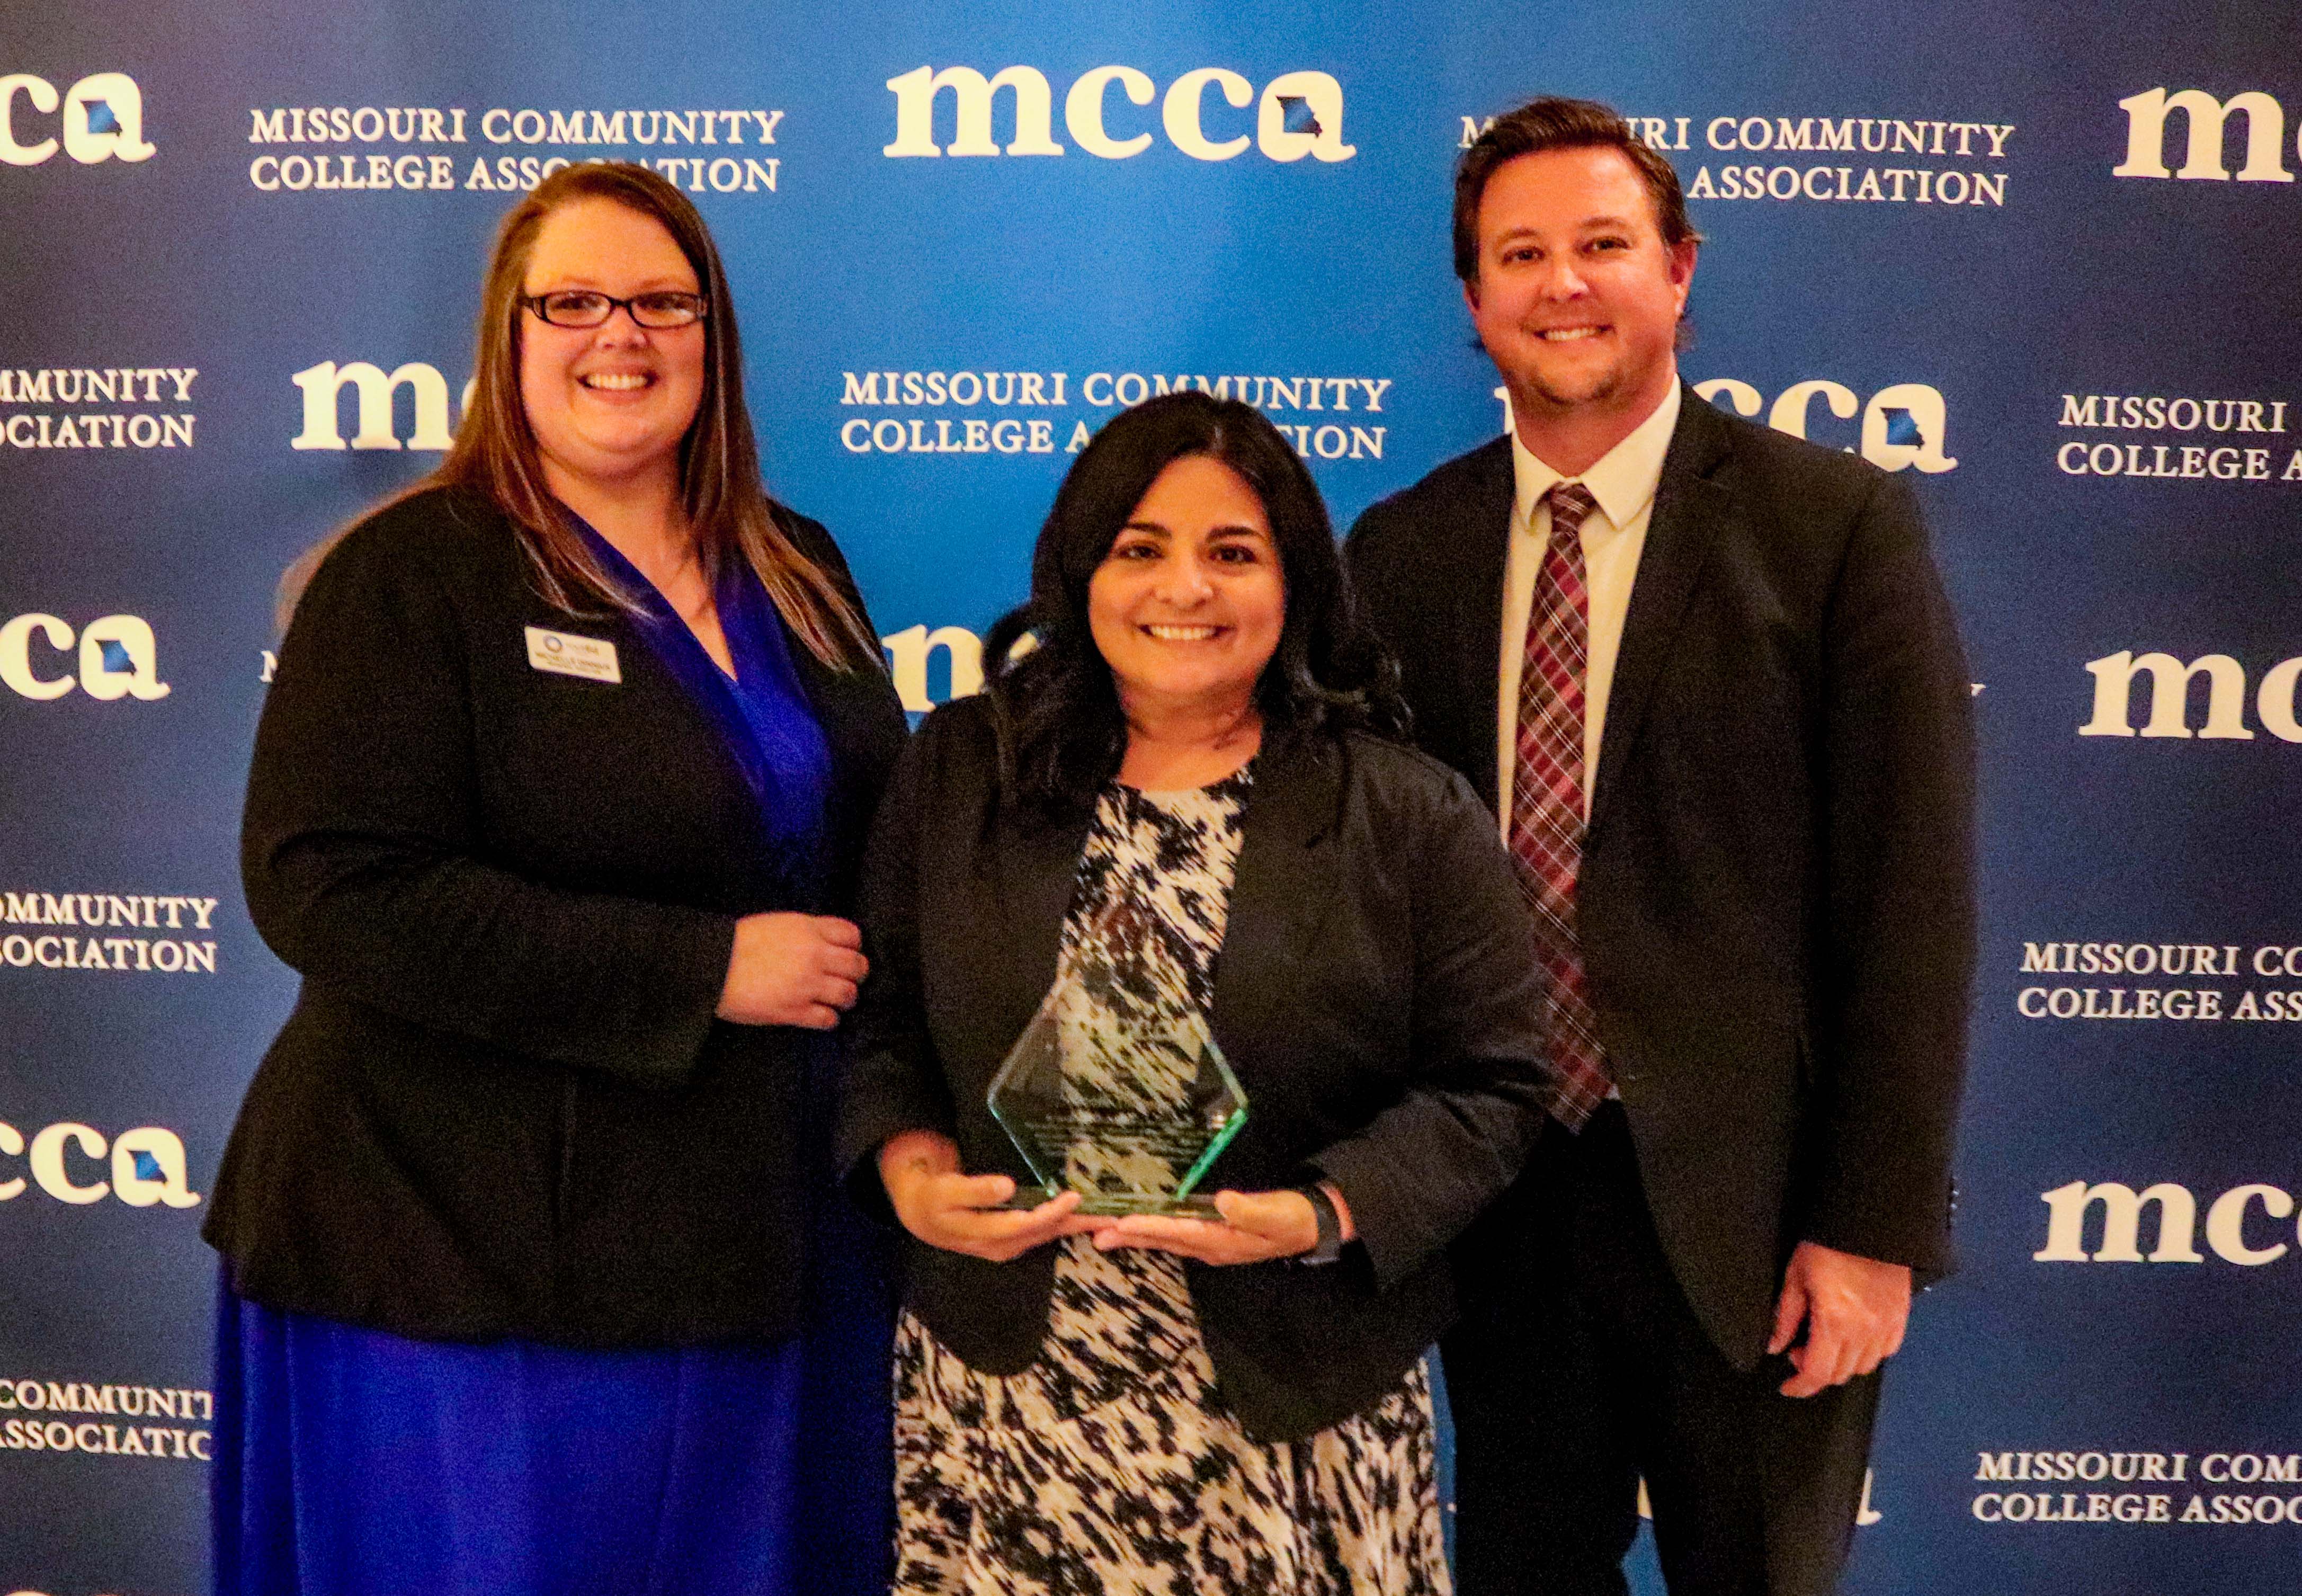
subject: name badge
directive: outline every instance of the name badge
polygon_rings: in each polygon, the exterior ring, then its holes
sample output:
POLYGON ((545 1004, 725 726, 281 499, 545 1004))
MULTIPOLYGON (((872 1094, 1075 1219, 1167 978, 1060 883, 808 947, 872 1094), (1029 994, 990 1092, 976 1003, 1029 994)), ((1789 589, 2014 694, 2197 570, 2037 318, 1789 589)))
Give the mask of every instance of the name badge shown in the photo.
POLYGON ((611 642, 531 626, 525 627, 528 661, 537 670, 619 685, 621 679, 616 647, 611 642))

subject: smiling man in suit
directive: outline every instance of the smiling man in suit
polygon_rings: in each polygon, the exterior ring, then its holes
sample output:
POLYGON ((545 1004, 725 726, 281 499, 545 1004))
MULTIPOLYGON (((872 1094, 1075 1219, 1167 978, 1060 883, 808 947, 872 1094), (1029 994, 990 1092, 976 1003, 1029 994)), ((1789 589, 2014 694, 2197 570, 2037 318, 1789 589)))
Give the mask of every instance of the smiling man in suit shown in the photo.
POLYGON ((1509 393, 1513 430, 1365 512, 1347 547, 1357 588, 1376 629, 1399 657, 1422 745, 1466 775, 1498 811, 1552 978, 1553 1120, 1521 1181, 1459 1245, 1466 1315, 1442 1348, 1458 1434, 1458 1574, 1465 1596, 1619 1593, 1643 1477, 1673 1596, 1811 1596, 1836 1585, 1861 1497, 1881 1364, 1900 1347, 1913 1288, 1949 1270, 1950 1160, 1974 954, 1972 741, 1964 661, 1915 502, 1898 481, 1860 460, 1723 416, 1680 383, 1675 357, 1699 248, 1674 170, 1604 105, 1542 98, 1499 120, 1461 157, 1454 206, 1454 259, 1474 323, 1509 393))

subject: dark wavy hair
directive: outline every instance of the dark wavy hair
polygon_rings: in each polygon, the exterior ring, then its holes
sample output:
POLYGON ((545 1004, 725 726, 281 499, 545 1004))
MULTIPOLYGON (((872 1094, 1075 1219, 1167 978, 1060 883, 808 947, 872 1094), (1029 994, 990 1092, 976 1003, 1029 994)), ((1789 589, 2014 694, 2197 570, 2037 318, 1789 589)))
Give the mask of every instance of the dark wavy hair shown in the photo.
POLYGON ((996 624, 985 640, 988 695, 998 740, 1002 805, 1044 824, 1085 814, 1122 765, 1128 736, 1113 678, 1090 633, 1089 582, 1155 480, 1176 459, 1200 456, 1228 466, 1256 492, 1268 520, 1284 584, 1284 618, 1280 641, 1255 690, 1266 751, 1355 731, 1403 740, 1409 726, 1395 663, 1360 621, 1321 495, 1302 460, 1272 424, 1245 403, 1197 391, 1180 391, 1153 399, 1117 416, 1101 430, 1069 470, 1034 548, 1030 598, 996 624), (1013 651, 1028 636, 1037 645, 1019 655, 1013 651))

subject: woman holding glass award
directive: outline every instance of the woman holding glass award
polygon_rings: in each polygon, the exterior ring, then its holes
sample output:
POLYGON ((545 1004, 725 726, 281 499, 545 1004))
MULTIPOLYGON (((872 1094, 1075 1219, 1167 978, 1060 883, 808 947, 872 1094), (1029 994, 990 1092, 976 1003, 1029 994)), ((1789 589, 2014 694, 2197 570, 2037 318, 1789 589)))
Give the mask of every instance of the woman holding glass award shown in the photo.
POLYGON ((1429 1392, 1419 1359, 1455 1311, 1446 1243, 1514 1177, 1542 1122, 1543 975, 1494 822, 1459 778, 1390 740, 1403 719, 1390 667, 1357 625, 1315 484, 1283 437, 1248 406, 1180 392, 1116 416, 1070 471, 1037 545, 1030 601, 993 630, 989 691, 937 710, 901 760, 866 861, 863 914, 869 958, 838 1149, 857 1195, 912 1237, 896 1356, 898 1592, 1196 1591, 1294 1596, 1446 1592, 1429 1392))

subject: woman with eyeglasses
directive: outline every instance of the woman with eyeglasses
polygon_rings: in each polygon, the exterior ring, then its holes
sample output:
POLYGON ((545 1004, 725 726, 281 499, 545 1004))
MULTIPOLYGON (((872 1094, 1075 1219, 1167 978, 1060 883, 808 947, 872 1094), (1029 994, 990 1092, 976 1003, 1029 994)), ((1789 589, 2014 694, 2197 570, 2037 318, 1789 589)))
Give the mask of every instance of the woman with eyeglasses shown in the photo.
POLYGON ((906 729, 861 600, 826 530, 769 499, 761 486, 727 281, 701 216, 670 183, 633 164, 579 164, 548 177, 502 223, 483 285, 474 399, 445 463, 309 559, 257 734, 242 834, 244 885, 256 926, 303 984, 247 1096, 218 1178, 206 1233, 223 1256, 214 1498, 217 1596, 518 1596, 529 1592, 863 1592, 885 1590, 887 1318, 860 1226, 827 1196, 834 1034, 867 969, 848 911, 864 827, 906 729))

